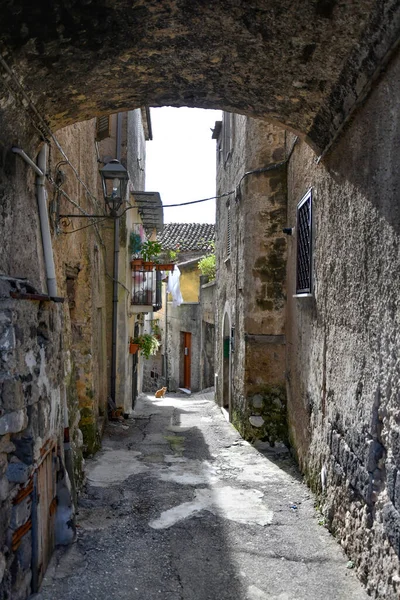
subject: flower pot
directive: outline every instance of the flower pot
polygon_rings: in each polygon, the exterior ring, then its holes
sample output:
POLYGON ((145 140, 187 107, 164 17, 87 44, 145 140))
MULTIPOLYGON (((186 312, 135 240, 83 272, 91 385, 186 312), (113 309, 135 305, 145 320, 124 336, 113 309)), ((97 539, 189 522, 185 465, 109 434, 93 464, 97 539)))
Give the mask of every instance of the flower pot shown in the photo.
POLYGON ((131 261, 131 266, 132 270, 137 271, 143 270, 143 259, 141 258, 136 258, 131 261))
POLYGON ((174 263, 161 263, 155 265, 156 270, 161 271, 171 271, 171 273, 174 269, 174 263))
POLYGON ((139 344, 135 343, 130 343, 129 346, 129 353, 132 354, 136 354, 139 348, 139 344))
POLYGON ((154 267, 154 263, 151 261, 143 261, 143 269, 146 271, 152 271, 154 267))

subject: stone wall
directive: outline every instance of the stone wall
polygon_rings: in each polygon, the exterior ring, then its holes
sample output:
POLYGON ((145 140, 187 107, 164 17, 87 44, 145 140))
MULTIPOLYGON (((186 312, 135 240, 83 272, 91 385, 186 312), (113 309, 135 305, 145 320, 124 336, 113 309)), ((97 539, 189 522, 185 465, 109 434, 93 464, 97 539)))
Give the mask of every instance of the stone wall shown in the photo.
POLYGON ((208 283, 202 283, 202 280, 207 278, 201 277, 200 294, 201 318, 201 361, 200 365, 201 375, 200 389, 205 389, 214 386, 215 382, 214 378, 215 374, 215 306, 216 284, 215 280, 208 283))
POLYGON ((394 600, 399 597, 400 506, 399 479, 400 460, 399 395, 399 332, 400 214, 398 196, 400 177, 398 162, 400 147, 399 124, 399 103, 400 59, 396 56, 368 99, 322 163, 317 164, 313 152, 303 143, 294 149, 288 173, 288 225, 295 226, 297 204, 310 187, 313 193, 313 298, 295 298, 295 238, 289 239, 288 300, 287 326, 288 356, 287 371, 290 436, 300 464, 312 488, 318 492, 328 524, 355 564, 357 572, 373 597, 394 600))
POLYGON ((281 164, 285 159, 284 132, 271 125, 234 115, 232 126, 232 147, 230 155, 223 163, 224 152, 222 150, 218 173, 218 194, 237 189, 226 201, 217 204, 217 270, 217 286, 216 333, 217 345, 216 368, 218 375, 217 399, 220 404, 228 408, 232 422, 247 439, 262 438, 273 444, 277 441, 287 441, 286 420, 284 312, 285 307, 286 241, 282 231, 286 221, 286 166, 281 164), (250 173, 241 180, 242 175, 261 168, 269 168, 269 171, 250 173), (228 229, 230 227, 230 253, 227 246, 228 229), (224 356, 228 348, 229 358, 224 356))
MULTIPOLYGON (((112 254, 105 249, 112 248, 113 231, 109 221, 98 221, 61 215, 103 214, 104 208, 95 143, 96 123, 92 120, 58 131, 58 140, 68 157, 67 161, 53 142, 49 146, 46 187, 57 284, 57 303, 48 297, 35 189, 35 174, 20 158, 7 151, 9 182, 4 177, 1 203, 0 230, 4 241, 0 258, 0 533, 0 597, 20 600, 37 589, 55 543, 70 543, 74 536, 74 502, 84 479, 83 456, 92 454, 98 449, 107 411, 107 393, 109 388, 108 353, 111 324, 111 286, 105 283, 111 280, 112 254), (41 536, 47 539, 47 545, 35 560, 31 551, 41 536), (43 474, 49 468, 55 488, 48 488, 43 474), (48 519, 35 519, 36 513, 49 515, 48 519)), ((131 276, 126 253, 121 259, 120 278, 126 282, 120 297, 125 326, 123 333, 127 340, 128 298, 131 276)), ((137 185, 143 185, 143 174, 135 157, 132 173, 137 185)), ((126 247, 129 218, 121 219, 122 247, 126 247)), ((127 343, 120 350, 121 360, 128 361, 127 343)), ((126 383, 124 379, 121 405, 125 403, 126 383)), ((108 141, 104 150, 116 153, 108 141)), ((35 158, 33 150, 27 145, 25 149, 35 158)), ((136 144, 142 148, 144 141, 139 139, 136 144)), ((140 129, 140 110, 136 123, 140 129)), ((137 213, 128 216, 137 220, 137 213)))

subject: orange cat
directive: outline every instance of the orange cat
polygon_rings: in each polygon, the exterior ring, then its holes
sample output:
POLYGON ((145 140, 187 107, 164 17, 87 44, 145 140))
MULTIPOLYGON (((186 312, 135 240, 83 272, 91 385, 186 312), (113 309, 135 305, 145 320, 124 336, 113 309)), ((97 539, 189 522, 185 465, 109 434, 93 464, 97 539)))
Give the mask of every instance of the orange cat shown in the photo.
POLYGON ((167 391, 167 387, 162 387, 161 389, 156 391, 155 394, 155 398, 161 398, 165 397, 166 391, 167 391))

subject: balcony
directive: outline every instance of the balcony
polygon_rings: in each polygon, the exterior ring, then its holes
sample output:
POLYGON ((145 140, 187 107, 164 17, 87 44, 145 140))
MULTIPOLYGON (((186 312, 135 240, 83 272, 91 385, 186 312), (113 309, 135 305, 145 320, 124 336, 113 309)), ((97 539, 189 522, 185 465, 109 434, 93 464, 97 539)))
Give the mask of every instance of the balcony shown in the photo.
POLYGON ((161 272, 153 269, 149 271, 142 268, 139 270, 132 270, 132 295, 131 304, 133 308, 133 312, 156 312, 160 310, 162 306, 162 291, 161 272))

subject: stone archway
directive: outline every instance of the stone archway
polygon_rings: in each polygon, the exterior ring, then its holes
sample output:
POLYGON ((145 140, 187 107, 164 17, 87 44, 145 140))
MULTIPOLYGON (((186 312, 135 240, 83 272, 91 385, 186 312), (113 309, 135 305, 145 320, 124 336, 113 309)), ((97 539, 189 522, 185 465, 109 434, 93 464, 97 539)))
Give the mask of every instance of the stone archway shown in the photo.
MULTIPOLYGON (((3 140, 21 119, 21 107, 10 102, 10 89, 22 82, 25 93, 53 130, 98 115, 144 106, 192 106, 221 109, 271 119, 302 134, 319 153, 326 148, 366 92, 396 44, 399 30, 399 7, 395 0, 365 0, 339 4, 334 0, 257 0, 251 3, 241 0, 210 2, 186 0, 151 0, 147 2, 122 0, 101 0, 97 3, 55 0, 43 9, 41 3, 28 5, 22 0, 14 0, 3 7, 0 28, 2 47, 1 67, 4 85, 0 92, 4 123, 3 140)), ((34 110, 30 110, 32 122, 38 117, 34 110)))

